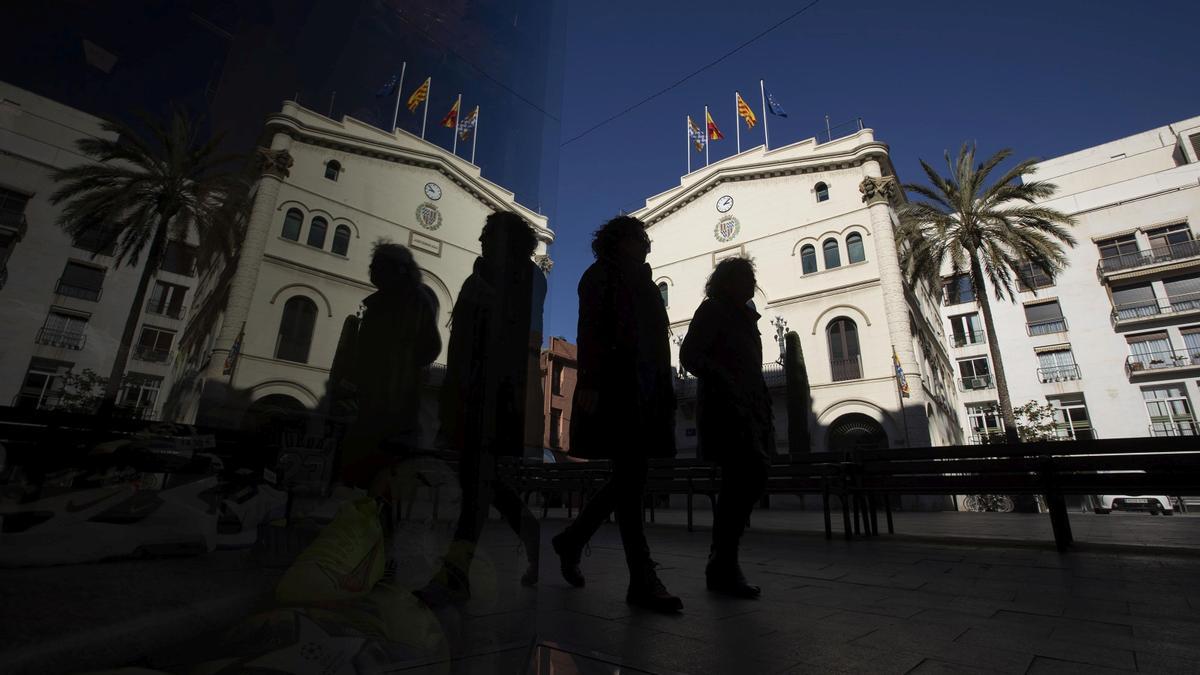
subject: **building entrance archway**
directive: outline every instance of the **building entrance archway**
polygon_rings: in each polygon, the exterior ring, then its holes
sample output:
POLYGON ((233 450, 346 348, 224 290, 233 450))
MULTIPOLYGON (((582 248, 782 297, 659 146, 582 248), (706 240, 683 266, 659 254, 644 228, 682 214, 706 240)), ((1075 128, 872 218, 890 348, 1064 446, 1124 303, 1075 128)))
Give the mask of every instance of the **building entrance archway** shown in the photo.
POLYGON ((839 417, 830 425, 827 440, 827 446, 831 452, 846 452, 858 450, 868 450, 885 449, 889 447, 889 439, 886 431, 878 421, 864 414, 858 413, 849 413, 839 417))

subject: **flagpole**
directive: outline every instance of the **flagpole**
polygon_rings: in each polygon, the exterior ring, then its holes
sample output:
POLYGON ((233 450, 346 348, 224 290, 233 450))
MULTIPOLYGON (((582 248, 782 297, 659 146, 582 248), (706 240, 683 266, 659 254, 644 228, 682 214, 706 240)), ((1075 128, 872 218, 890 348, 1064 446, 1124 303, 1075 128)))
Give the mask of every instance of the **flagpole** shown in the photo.
POLYGON ((763 79, 760 79, 760 94, 762 103, 764 132, 764 151, 769 150, 769 126, 765 92, 765 84, 763 79))
POLYGON ((737 154, 740 154, 740 125, 737 121, 740 116, 737 101, 740 96, 739 92, 735 91, 735 114, 734 119, 736 138, 737 154))
POLYGON ((479 107, 477 106, 474 116, 472 147, 471 160, 472 165, 475 165, 475 154, 478 136, 479 116, 479 107))
POLYGON ((391 129, 394 134, 398 120, 398 110, 400 106, 400 102, 403 91, 403 86, 406 68, 406 62, 402 62, 402 70, 397 88, 396 99, 394 110, 393 123, 391 129))
POLYGON ((709 140, 711 132, 709 125, 709 120, 710 118, 708 106, 706 104, 705 109, 705 151, 706 161, 705 166, 709 166, 709 140))
POLYGON ((690 148, 692 140, 691 137, 691 127, 689 118, 685 114, 685 151, 687 167, 687 175, 691 173, 690 162, 690 148))
POLYGON ((423 114, 422 128, 421 135, 422 140, 425 139, 428 110, 430 98, 431 82, 431 77, 426 80, 430 86, 426 89, 425 108, 423 114))
POLYGON ((458 130, 459 120, 461 116, 461 106, 462 94, 460 93, 457 98, 455 109, 457 113, 455 116, 453 131, 453 137, 452 154, 456 154, 457 143, 459 128, 458 130))

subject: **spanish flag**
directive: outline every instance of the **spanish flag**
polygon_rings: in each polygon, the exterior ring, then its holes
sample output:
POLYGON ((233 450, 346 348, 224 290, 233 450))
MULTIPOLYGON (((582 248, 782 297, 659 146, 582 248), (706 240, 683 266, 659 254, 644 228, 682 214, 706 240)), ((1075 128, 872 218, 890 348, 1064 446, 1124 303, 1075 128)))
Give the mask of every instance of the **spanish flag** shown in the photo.
POLYGON ((442 121, 441 126, 453 129, 457 127, 458 120, 461 101, 461 97, 459 97, 442 121))
POLYGON ((742 98, 739 93, 736 93, 737 112, 739 116, 743 118, 747 125, 748 129, 753 129, 756 124, 757 119, 753 111, 742 98))
POLYGON ((722 140, 724 137, 717 127, 710 113, 706 112, 706 123, 708 138, 710 140, 722 140))
POLYGON ((410 96, 407 102, 407 107, 410 112, 415 112, 418 106, 427 99, 432 77, 427 77, 423 84, 414 91, 410 96))

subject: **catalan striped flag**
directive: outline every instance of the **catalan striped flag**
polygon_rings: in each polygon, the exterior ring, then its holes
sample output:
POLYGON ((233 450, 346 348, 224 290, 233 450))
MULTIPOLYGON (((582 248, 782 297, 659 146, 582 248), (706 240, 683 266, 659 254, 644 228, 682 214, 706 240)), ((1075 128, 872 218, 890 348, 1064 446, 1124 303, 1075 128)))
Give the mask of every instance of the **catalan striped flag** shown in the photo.
POLYGON ((736 94, 737 104, 737 114, 744 119, 748 129, 753 129, 757 122, 757 118, 754 112, 746 103, 739 93, 736 94))
POLYGON ((441 126, 453 129, 457 127, 461 102, 461 96, 460 96, 441 122, 441 126))
POLYGON ((707 138, 710 140, 722 140, 724 137, 716 125, 710 113, 706 111, 706 118, 707 138))
POLYGON ((689 129, 689 135, 695 147, 697 152, 703 151, 704 147, 705 135, 703 130, 688 116, 687 120, 689 129))
POLYGON ((407 106, 410 112, 415 112, 419 105, 427 99, 431 82, 431 77, 429 77, 408 97, 407 106))

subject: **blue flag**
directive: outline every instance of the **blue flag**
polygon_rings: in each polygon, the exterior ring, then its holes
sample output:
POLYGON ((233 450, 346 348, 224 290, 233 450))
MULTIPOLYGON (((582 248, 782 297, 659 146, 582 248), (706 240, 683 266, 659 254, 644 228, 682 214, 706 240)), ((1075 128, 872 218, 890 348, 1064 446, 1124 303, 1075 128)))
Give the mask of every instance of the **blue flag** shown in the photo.
POLYGON ((774 115, 786 118, 788 115, 781 105, 776 102, 772 95, 768 93, 767 99, 769 110, 774 115))
POLYGON ((393 74, 386 84, 376 92, 375 97, 384 97, 389 96, 394 93, 398 82, 398 75, 393 74))

